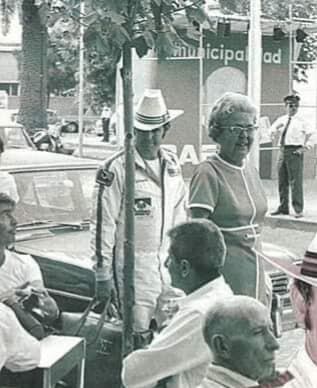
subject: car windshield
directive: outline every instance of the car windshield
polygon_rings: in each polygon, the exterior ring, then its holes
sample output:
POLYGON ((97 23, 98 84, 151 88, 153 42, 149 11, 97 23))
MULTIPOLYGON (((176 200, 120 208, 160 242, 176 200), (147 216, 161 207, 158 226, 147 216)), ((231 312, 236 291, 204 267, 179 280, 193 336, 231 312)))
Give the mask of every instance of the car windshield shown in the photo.
POLYGON ((66 170, 18 172, 14 174, 19 196, 19 200, 16 209, 16 217, 19 225, 23 226, 30 225, 39 225, 47 223, 52 224, 63 224, 81 222, 89 219, 90 214, 91 198, 94 183, 95 169, 80 169, 66 170))
POLYGON ((2 139, 3 139, 5 144, 5 148, 32 148, 27 139, 24 133, 24 131, 22 127, 0 127, 0 135, 2 139))

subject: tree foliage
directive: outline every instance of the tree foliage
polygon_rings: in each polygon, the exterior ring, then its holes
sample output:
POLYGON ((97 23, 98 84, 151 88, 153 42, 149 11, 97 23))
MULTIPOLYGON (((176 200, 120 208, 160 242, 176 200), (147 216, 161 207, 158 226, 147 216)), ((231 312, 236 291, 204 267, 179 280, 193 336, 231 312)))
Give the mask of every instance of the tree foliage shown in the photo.
MULTIPOLYGON (((185 30, 192 39, 194 27, 191 22, 202 22, 206 16, 201 8, 202 0, 188 1, 152 0, 110 0, 106 2, 102 0, 91 0, 85 1, 85 15, 80 15, 79 1, 73 0, 72 1, 53 3, 50 19, 50 38, 52 43, 59 51, 57 56, 56 49, 52 50, 55 63, 58 63, 59 69, 66 70, 61 62, 55 59, 64 58, 61 47, 76 47, 78 53, 78 29, 81 22, 85 27, 85 56, 86 102, 96 110, 106 102, 110 103, 114 101, 115 78, 116 66, 121 57, 123 45, 128 42, 130 46, 135 48, 138 55, 142 57, 151 49, 156 49, 159 57, 164 58, 172 54, 176 43, 182 41, 184 37, 184 25, 181 31, 174 22, 179 15, 186 16, 189 21, 185 30), (65 43, 65 38, 60 39, 61 34, 68 37, 72 43, 65 43), (129 9, 133 9, 133 14, 129 13, 129 9)), ((78 54, 75 54, 75 50, 70 50, 69 55, 74 55, 71 67, 75 75, 78 68, 78 54)), ((195 38, 200 39, 196 31, 195 38)))

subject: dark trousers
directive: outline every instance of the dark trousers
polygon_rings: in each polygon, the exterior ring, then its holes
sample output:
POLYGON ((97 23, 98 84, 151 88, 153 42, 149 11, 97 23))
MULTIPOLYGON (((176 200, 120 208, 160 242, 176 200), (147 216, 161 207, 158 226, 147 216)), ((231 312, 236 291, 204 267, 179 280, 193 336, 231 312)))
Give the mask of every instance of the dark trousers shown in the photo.
POLYGON ((103 141, 108 142, 109 142, 109 134, 110 136, 109 129, 110 119, 108 118, 102 118, 103 137, 103 141))
POLYGON ((278 164, 278 180, 280 203, 279 210, 283 212, 289 212, 289 189, 291 189, 292 201, 292 205, 296 213, 299 213, 303 211, 304 204, 303 185, 303 154, 294 154, 294 151, 301 147, 295 146, 284 146, 286 147, 281 147, 278 164))

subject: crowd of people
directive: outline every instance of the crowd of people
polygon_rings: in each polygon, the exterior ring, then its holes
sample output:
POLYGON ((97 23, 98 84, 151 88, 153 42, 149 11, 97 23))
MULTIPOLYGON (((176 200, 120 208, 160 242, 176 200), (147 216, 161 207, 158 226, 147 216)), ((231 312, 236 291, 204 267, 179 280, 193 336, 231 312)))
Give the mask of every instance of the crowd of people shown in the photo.
MULTIPOLYGON (((208 129, 209 136, 218 146, 218 152, 199 165, 194 172, 188 189, 183 178, 181 168, 176 155, 161 144, 173 121, 183 114, 182 110, 168 110, 161 89, 146 89, 135 111, 134 125, 135 147, 135 195, 134 204, 135 226, 135 297, 133 309, 134 334, 142 346, 123 359, 122 380, 126 388, 158 387, 173 388, 232 388, 261 387, 310 388, 317 387, 317 292, 317 238, 308 249, 300 267, 264 256, 261 245, 261 231, 268 208, 267 201, 258 172, 248 158, 257 130, 257 109, 248 97, 238 93, 226 93, 215 102, 210 113, 208 129), (264 270, 265 260, 294 278, 291 294, 296 318, 305 328, 305 342, 287 371, 277 371, 275 364, 275 352, 280 348, 273 333, 270 312, 272 297, 272 285, 264 270), (143 336, 155 328, 154 338, 143 336), (150 342, 144 345, 142 338, 151 338, 150 342)), ((14 243, 16 222, 13 212, 18 196, 10 197, 12 189, 0 190, 0 224, 0 370, 3 366, 12 371, 28 371, 37 365, 39 358, 39 342, 25 330, 14 307, 17 300, 31 289, 39 294, 41 305, 50 322, 56 321, 60 314, 58 307, 45 289, 39 267, 30 256, 17 254, 7 248, 14 243), (10 336, 10 327, 15 328, 16 338, 10 336)), ((123 150, 103 162, 97 172, 92 200, 91 231, 92 261, 94 265, 97 297, 104 302, 112 300, 122 317, 124 246, 124 227, 125 161, 123 150)), ((312 131, 295 117, 300 97, 294 95, 284 98, 288 115, 277 120, 272 127, 272 133, 281 132, 281 158, 279 172, 280 206, 274 214, 288 214, 288 185, 292 186, 292 201, 296 218, 303 215, 302 164, 304 150, 310 146, 312 131)))

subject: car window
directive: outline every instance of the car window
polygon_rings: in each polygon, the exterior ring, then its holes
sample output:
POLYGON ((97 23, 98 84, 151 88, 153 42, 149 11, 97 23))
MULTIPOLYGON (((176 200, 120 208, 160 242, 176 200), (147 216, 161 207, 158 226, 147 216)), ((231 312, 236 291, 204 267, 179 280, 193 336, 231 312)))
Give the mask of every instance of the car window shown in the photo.
POLYGON ((77 222, 89 219, 90 214, 91 200, 95 171, 94 169, 84 169, 82 170, 46 171, 26 172, 14 173, 14 175, 20 199, 17 205, 16 213, 18 224, 46 221, 60 223, 77 222))
POLYGON ((32 148, 28 142, 26 138, 22 127, 11 127, 7 128, 3 127, 0 127, 0 135, 2 139, 3 139, 5 144, 5 148, 32 148))

